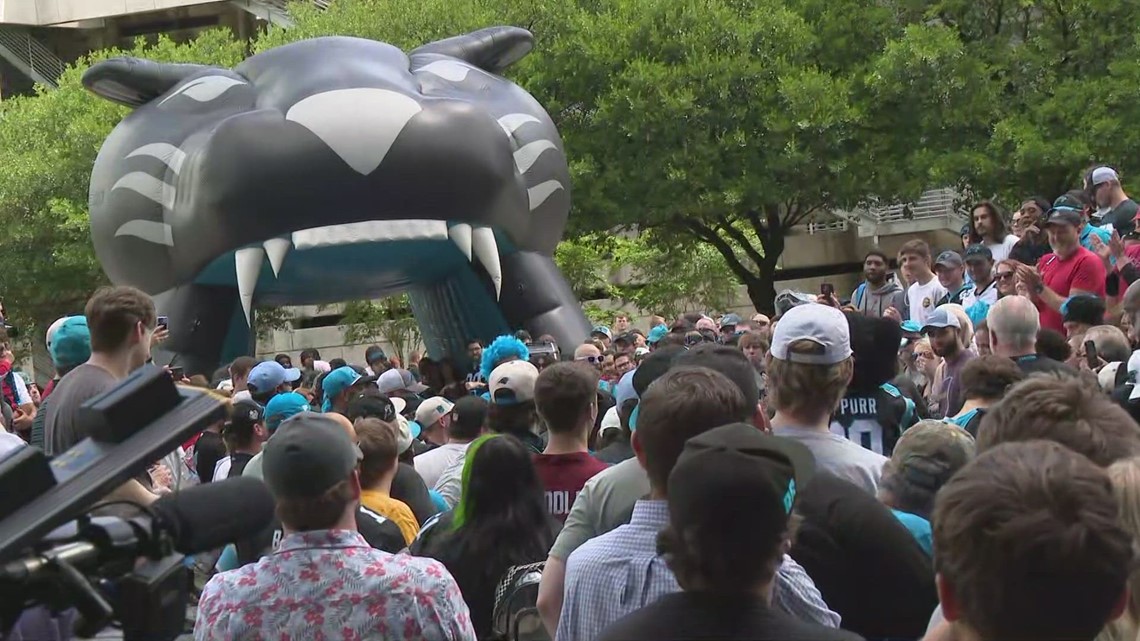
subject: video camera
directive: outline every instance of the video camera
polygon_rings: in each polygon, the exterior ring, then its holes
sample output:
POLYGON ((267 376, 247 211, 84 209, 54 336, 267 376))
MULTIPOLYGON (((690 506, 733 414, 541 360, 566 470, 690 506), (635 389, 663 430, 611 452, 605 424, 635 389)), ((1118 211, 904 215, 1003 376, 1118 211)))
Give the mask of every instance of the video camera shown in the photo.
POLYGON ((128 519, 87 515, 90 506, 194 434, 225 415, 221 400, 204 391, 176 387, 168 372, 148 365, 82 407, 77 418, 90 436, 49 462, 41 450, 24 446, 0 461, 0 595, 0 637, 4 639, 25 611, 41 605, 51 614, 76 613, 75 633, 90 637, 117 619, 127 641, 173 639, 183 632, 192 576, 183 556, 215 549, 264 528, 273 516, 273 501, 262 481, 245 477, 191 488, 164 497, 149 506, 136 506, 137 515, 128 519))
POLYGON ((527 343, 529 354, 529 360, 540 372, 546 367, 560 360, 560 353, 557 345, 551 342, 535 343, 527 343))

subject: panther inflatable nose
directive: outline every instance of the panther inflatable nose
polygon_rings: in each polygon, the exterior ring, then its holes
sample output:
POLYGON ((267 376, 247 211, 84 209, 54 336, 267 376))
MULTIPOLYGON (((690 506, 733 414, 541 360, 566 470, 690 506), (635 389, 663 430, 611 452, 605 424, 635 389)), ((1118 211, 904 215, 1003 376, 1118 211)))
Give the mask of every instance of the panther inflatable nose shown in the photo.
POLYGON ((355 171, 365 175, 369 174, 379 166, 397 138, 411 119, 422 111, 420 104, 410 96, 385 89, 354 88, 324 92, 305 98, 288 109, 285 118, 303 126, 318 137, 355 171))
POLYGON ((232 70, 122 58, 96 63, 84 76, 84 84, 97 95, 135 108, 108 137, 96 161, 91 180, 91 225, 97 253, 112 282, 136 285, 154 295, 162 313, 171 318, 171 345, 194 372, 251 349, 249 323, 255 304, 298 305, 377 297, 408 290, 431 354, 462 354, 466 339, 521 328, 572 344, 584 339, 590 327, 551 258, 570 209, 570 178, 562 143, 548 115, 530 95, 498 74, 530 51, 534 41, 526 30, 495 27, 425 45, 405 54, 388 44, 356 38, 319 38, 290 44, 255 55, 232 70))

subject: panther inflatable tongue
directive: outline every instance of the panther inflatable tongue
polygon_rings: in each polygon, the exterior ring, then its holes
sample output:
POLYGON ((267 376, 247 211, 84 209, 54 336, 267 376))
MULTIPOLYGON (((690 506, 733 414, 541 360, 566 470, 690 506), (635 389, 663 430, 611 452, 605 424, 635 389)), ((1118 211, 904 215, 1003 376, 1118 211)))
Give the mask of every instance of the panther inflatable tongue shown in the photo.
POLYGON ((579 343, 590 331, 579 304, 551 259, 570 209, 570 179, 561 140, 549 116, 527 92, 497 74, 531 51, 532 34, 512 27, 495 27, 421 46, 408 54, 386 43, 334 36, 298 42, 255 55, 232 70, 118 57, 95 65, 84 75, 84 85, 99 96, 135 108, 108 137, 94 165, 90 190, 91 225, 97 255, 112 282, 137 286, 154 295, 160 312, 170 318, 170 348, 190 372, 210 371, 220 361, 252 350, 250 319, 254 303, 273 305, 318 304, 408 292, 431 354, 462 354, 464 341, 522 327, 535 335, 550 333, 562 344, 579 343))

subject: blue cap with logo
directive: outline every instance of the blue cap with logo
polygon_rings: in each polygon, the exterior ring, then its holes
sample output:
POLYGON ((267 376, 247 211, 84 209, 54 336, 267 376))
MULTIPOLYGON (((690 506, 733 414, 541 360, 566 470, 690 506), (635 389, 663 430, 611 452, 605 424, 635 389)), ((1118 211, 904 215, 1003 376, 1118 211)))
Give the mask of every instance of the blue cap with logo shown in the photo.
POLYGON ((302 395, 295 392, 287 392, 275 396, 269 400, 264 409, 264 417, 266 426, 269 431, 274 431, 281 422, 299 413, 312 410, 309 401, 302 395))

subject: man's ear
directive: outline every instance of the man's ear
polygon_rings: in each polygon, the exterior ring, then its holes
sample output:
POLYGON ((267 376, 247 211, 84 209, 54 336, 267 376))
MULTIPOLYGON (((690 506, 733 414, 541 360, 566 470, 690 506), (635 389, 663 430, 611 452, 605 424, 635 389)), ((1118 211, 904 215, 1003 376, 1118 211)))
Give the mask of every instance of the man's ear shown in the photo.
POLYGON ((533 47, 534 41, 533 35, 529 31, 517 27, 503 26, 495 26, 422 45, 409 53, 410 58, 423 54, 436 54, 457 58, 491 73, 499 73, 527 55, 533 47))
POLYGON ((950 583, 941 573, 937 573, 935 578, 937 591, 942 610, 943 616, 947 621, 952 622, 957 621, 960 617, 960 609, 955 595, 953 586, 950 583))
POLYGON ((82 76, 82 83, 90 91, 103 98, 129 107, 136 108, 159 97, 190 76, 212 68, 205 65, 160 63, 148 60, 130 57, 118 57, 99 62, 91 66, 82 76))

